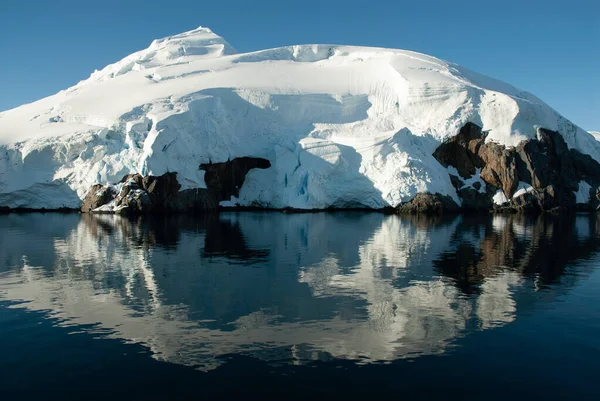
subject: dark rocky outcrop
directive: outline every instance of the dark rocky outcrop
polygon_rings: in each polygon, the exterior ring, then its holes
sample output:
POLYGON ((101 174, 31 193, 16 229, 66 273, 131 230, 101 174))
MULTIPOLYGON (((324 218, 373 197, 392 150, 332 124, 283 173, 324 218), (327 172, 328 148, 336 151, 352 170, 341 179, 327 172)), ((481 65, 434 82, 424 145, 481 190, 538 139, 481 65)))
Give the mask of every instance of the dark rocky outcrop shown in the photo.
POLYGON ((143 176, 139 174, 131 174, 124 177, 120 182, 120 190, 117 194, 113 187, 97 184, 92 187, 84 199, 81 212, 114 212, 122 214, 195 212, 208 212, 217 210, 221 200, 230 200, 232 196, 238 196, 248 171, 254 168, 269 168, 271 164, 268 160, 256 158, 244 157, 221 163, 214 163, 200 165, 200 169, 206 171, 205 178, 207 189, 198 188, 180 191, 181 187, 177 179, 177 173, 173 172, 166 173, 160 176, 143 176), (96 210, 107 203, 112 205, 105 210, 96 210))
POLYGON ((200 188, 193 189, 187 189, 178 193, 176 210, 181 211, 201 212, 208 211, 215 211, 218 209, 220 200, 209 190, 200 188))
POLYGON ((89 191, 83 201, 81 209, 82 212, 90 212, 95 209, 112 201, 116 195, 111 188, 107 188, 100 184, 95 184, 89 191))
POLYGON ((200 169, 206 171, 205 178, 205 182, 209 190, 215 194, 219 200, 229 200, 233 196, 238 197, 241 188, 245 180, 246 175, 250 170, 255 168, 262 169, 266 169, 271 167, 270 161, 265 159, 248 157, 243 157, 220 163, 201 164, 200 169))
POLYGON ((458 205, 451 197, 438 194, 418 193, 411 201, 404 203, 397 208, 398 213, 405 214, 416 214, 420 213, 425 214, 441 214, 445 212, 456 212, 460 209, 458 205))
POLYGON ((433 155, 445 167, 453 166, 461 177, 451 175, 451 180, 462 201, 462 209, 479 210, 516 211, 529 212, 571 210, 576 207, 593 210, 597 208, 599 202, 596 188, 600 187, 600 164, 588 156, 568 147, 562 136, 557 132, 538 128, 538 138, 521 142, 517 147, 505 147, 493 142, 485 142, 486 134, 475 124, 467 123, 455 137, 451 138, 438 147, 433 155), (587 182, 592 188, 589 205, 576 205, 575 193, 578 189, 581 181, 587 182), (486 190, 483 194, 475 188, 464 188, 463 181, 474 175, 479 170, 481 179, 486 183, 486 190), (493 204, 492 198, 498 189, 502 190, 509 202, 500 206, 493 204), (520 181, 529 184, 533 189, 513 199, 520 181))
POLYGON ((457 194, 462 203, 460 208, 466 211, 474 211, 479 212, 492 210, 493 206, 493 201, 492 199, 494 194, 491 186, 486 186, 485 191, 481 192, 478 188, 463 188, 458 185, 457 194))
MULTIPOLYGON (((153 204, 151 200, 151 196, 147 188, 143 186, 144 177, 139 174, 132 174, 124 177, 120 183, 124 185, 114 201, 115 206, 122 209, 123 213, 144 212, 153 212, 158 210, 158 204, 153 204)), ((172 173, 167 173, 159 177, 152 177, 159 180, 167 179, 172 173)))

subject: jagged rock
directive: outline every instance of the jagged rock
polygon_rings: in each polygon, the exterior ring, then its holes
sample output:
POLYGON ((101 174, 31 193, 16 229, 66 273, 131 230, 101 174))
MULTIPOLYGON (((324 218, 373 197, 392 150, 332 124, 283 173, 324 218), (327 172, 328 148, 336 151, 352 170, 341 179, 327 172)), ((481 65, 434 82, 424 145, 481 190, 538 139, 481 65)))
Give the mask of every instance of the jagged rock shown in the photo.
POLYGON ((484 161, 478 156, 478 149, 483 142, 481 128, 472 123, 467 123, 462 128, 457 135, 451 138, 446 141, 436 149, 433 155, 444 167, 452 166, 456 168, 460 175, 464 178, 468 178, 475 174, 477 168, 481 168, 485 166, 484 161))
POLYGON ((464 210, 473 211, 490 211, 493 207, 493 200, 492 202, 493 193, 489 192, 490 188, 488 186, 488 192, 481 192, 477 189, 471 188, 458 189, 457 194, 462 202, 461 208, 464 210))
POLYGON ((112 202, 113 204, 113 209, 120 214, 135 214, 148 212, 152 210, 152 205, 145 191, 142 186, 142 176, 139 174, 131 174, 124 177, 119 183, 122 184, 121 189, 112 202))
POLYGON ((110 202, 114 199, 115 195, 111 188, 107 188, 100 184, 95 184, 90 190, 84 199, 82 204, 81 211, 85 213, 90 212, 95 209, 101 206, 110 202))
POLYGON ((147 193, 154 208, 160 211, 167 211, 178 210, 178 199, 181 186, 178 182, 176 173, 166 173, 161 176, 147 176, 142 179, 142 187, 147 193))
POLYGON ((444 167, 453 166, 463 178, 467 179, 474 175, 479 168, 480 176, 487 183, 504 190, 503 192, 513 194, 518 185, 517 168, 514 152, 495 143, 485 143, 485 136, 480 127, 472 123, 466 123, 455 137, 451 138, 438 147, 433 155, 444 167))
POLYGON ((485 138, 481 137, 481 144, 478 149, 481 158, 485 164, 481 171, 480 176, 485 182, 503 190, 505 194, 513 194, 518 186, 519 180, 517 172, 517 163, 515 154, 513 149, 506 149, 496 143, 484 144, 485 138))
POLYGON ((238 197, 240 189, 244 183, 246 175, 250 170, 255 168, 264 169, 271 167, 270 161, 262 158, 243 157, 220 163, 212 163, 200 165, 200 169, 206 171, 204 179, 208 189, 212 192, 214 192, 219 200, 230 200, 232 196, 238 197))
MULTIPOLYGON (((464 179, 470 178, 480 168, 480 177, 489 187, 483 196, 474 189, 462 189, 463 183, 458 177, 450 175, 451 180, 463 204, 462 208, 480 210, 485 209, 527 211, 548 211, 561 209, 572 209, 576 207, 575 192, 579 190, 579 183, 584 180, 593 188, 600 186, 600 164, 590 157, 568 147, 562 136, 557 132, 538 128, 538 139, 521 142, 517 147, 506 148, 492 142, 485 143, 486 136, 478 126, 468 122, 455 137, 451 138, 438 147, 433 155, 444 167, 453 166, 464 179), (503 191, 511 203, 501 206, 494 206, 492 200, 497 187, 503 191), (520 181, 532 186, 534 190, 512 199, 520 181)), ((600 204, 600 197, 590 196, 589 208, 597 208, 600 204)))
POLYGON ((525 212, 534 211, 548 211, 560 206, 556 198, 554 188, 553 186, 549 186, 542 190, 534 190, 523 194, 517 197, 514 197, 511 203, 511 207, 516 210, 525 212))
POLYGON ((542 129, 538 129, 538 140, 531 140, 523 142, 517 146, 516 151, 519 157, 520 166, 519 171, 520 181, 529 182, 534 188, 539 189, 545 188, 549 185, 554 185, 559 189, 563 189, 572 192, 578 190, 578 182, 584 178, 582 173, 578 171, 575 166, 575 161, 584 155, 576 151, 571 152, 560 134, 555 132, 542 129))
POLYGON ((148 193, 140 188, 132 188, 124 187, 119 196, 118 200, 115 204, 117 211, 121 214, 134 214, 147 213, 157 211, 157 209, 152 202, 148 193))
POLYGON ((143 184, 143 176, 140 174, 136 173, 134 174, 130 174, 125 176, 121 179, 120 183, 128 183, 129 186, 135 185, 138 188, 142 188, 143 184))
POLYGON ((401 214, 414 214, 418 213, 427 214, 442 214, 445 212, 458 212, 459 207, 451 197, 442 195, 438 193, 434 194, 426 193, 418 193, 412 200, 401 205, 397 208, 397 212, 401 214))
POLYGON ((180 191, 181 186, 177 179, 177 173, 173 172, 166 173, 160 176, 142 176, 138 174, 129 174, 120 181, 121 189, 117 195, 110 186, 106 187, 99 184, 93 186, 88 193, 81 210, 85 212, 90 212, 110 203, 109 207, 104 208, 100 211, 125 214, 163 213, 186 212, 204 212, 217 210, 221 200, 230 200, 232 196, 239 196, 239 191, 244 182, 246 174, 253 168, 268 168, 272 164, 266 159, 243 157, 227 162, 201 165, 200 168, 206 170, 205 179, 208 189, 199 188, 180 191))

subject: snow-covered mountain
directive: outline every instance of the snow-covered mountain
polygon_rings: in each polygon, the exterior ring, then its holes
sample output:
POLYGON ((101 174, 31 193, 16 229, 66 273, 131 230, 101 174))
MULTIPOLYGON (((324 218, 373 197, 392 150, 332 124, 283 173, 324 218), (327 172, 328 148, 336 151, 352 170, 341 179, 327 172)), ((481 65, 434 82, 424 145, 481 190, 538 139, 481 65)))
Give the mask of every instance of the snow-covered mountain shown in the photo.
POLYGON ((175 171, 183 189, 205 187, 204 172, 197 168, 201 163, 222 162, 246 155, 270 160, 272 168, 249 172, 237 202, 242 205, 306 208, 362 206, 376 208, 400 205, 422 192, 439 193, 457 198, 447 170, 431 155, 441 142, 455 135, 469 121, 489 132, 486 140, 513 147, 525 139, 535 138, 538 127, 561 132, 568 146, 600 161, 600 143, 531 94, 446 61, 418 53, 391 49, 326 45, 300 45, 239 54, 222 38, 203 27, 156 41, 147 48, 92 74, 87 80, 47 98, 0 113, 0 206, 38 208, 78 207, 92 185, 118 182, 127 174, 158 175, 175 171))

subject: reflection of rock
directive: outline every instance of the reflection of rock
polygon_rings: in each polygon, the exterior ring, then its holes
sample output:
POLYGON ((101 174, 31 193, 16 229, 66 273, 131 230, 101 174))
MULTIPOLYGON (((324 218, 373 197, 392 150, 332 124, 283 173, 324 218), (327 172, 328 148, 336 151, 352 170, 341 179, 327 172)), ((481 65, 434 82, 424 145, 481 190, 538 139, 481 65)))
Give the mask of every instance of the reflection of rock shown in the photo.
MULTIPOLYGON (((50 311, 60 324, 76 325, 75 330, 103 330, 109 336, 137 342, 150 348, 157 359, 211 369, 224 362, 218 357, 237 352, 268 360, 302 362, 314 359, 343 358, 364 363, 443 353, 451 342, 476 327, 486 329, 509 323, 532 302, 547 302, 555 293, 574 284, 552 288, 569 262, 597 251, 600 240, 596 220, 583 217, 571 222, 498 216, 478 218, 457 217, 428 219, 423 216, 400 217, 347 212, 327 214, 225 213, 220 216, 146 218, 129 219, 106 215, 64 216, 70 222, 59 232, 37 237, 26 231, 35 226, 36 216, 4 216, 10 224, 0 224, 0 237, 12 241, 0 250, 0 257, 22 267, 0 277, 0 297, 9 300, 27 300, 20 307, 50 311), (530 275, 541 285, 550 286, 544 291, 534 292, 530 275), (47 248, 30 246, 30 240, 51 242, 47 248), (564 249, 552 250, 559 242, 564 249)), ((53 230, 62 225, 53 219, 53 230)))
POLYGON ((226 256, 232 260, 239 260, 240 263, 253 263, 259 260, 264 260, 269 254, 269 250, 259 249, 253 249, 249 248, 243 233, 238 225, 215 219, 214 223, 208 226, 204 249, 204 257, 226 256))
MULTIPOLYGON (((581 256, 595 251, 600 243, 600 232, 595 224, 595 218, 582 216, 575 219, 553 219, 542 217, 532 218, 516 215, 497 215, 484 227, 485 233, 475 241, 463 242, 453 252, 443 253, 434 263, 435 269, 445 276, 451 278, 457 287, 467 294, 479 293, 489 278, 506 271, 515 272, 522 276, 535 278, 540 285, 554 284, 562 276, 567 265, 581 256), (581 227, 586 227, 585 236, 581 227)), ((469 231, 467 224, 463 224, 459 230, 469 231)), ((457 232, 455 236, 464 236, 464 233, 457 232)))

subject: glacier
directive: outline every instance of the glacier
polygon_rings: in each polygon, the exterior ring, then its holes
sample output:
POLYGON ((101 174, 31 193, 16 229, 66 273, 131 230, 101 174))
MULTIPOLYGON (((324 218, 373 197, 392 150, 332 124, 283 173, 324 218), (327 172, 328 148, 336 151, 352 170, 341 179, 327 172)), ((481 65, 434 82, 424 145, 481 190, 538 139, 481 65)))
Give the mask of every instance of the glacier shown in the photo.
POLYGON ((93 184, 113 185, 128 174, 157 175, 175 171, 183 189, 207 188, 199 164, 221 162, 248 156, 268 159, 273 167, 263 170, 250 170, 234 204, 245 206, 309 209, 361 207, 370 208, 395 207, 424 192, 445 194, 460 202, 447 170, 432 155, 436 148, 470 122, 484 128, 487 140, 509 147, 536 136, 538 127, 560 132, 569 147, 600 161, 600 144, 593 135, 575 125, 532 94, 446 61, 412 51, 337 45, 299 45, 239 54, 226 40, 202 26, 188 32, 153 41, 149 47, 95 72, 87 79, 52 96, 0 113, 0 206, 12 208, 77 208, 93 184))

